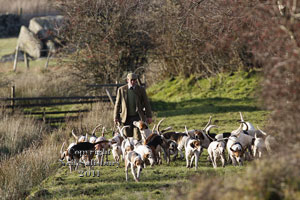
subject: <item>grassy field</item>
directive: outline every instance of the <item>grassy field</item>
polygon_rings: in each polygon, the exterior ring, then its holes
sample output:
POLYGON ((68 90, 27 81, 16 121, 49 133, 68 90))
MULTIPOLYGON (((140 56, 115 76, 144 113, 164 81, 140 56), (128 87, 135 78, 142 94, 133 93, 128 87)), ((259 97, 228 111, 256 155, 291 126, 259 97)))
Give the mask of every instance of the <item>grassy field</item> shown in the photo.
MULTIPOLYGON (((12 38, 0 38, 0 58, 5 55, 14 54, 16 49, 17 41, 18 38, 14 37, 10 37, 12 38)), ((30 71, 34 72, 38 72, 45 71, 45 66, 47 59, 45 58, 41 58, 35 60, 29 59, 29 65, 30 71)), ((13 69, 13 62, 8 62, 4 63, 0 63, 0 73, 12 73, 13 69)), ((20 73, 28 71, 23 61, 19 61, 17 65, 17 72, 15 73, 20 73)), ((52 68, 57 65, 55 59, 50 59, 49 63, 48 68, 52 68)))
MULTIPOLYGON (((232 131, 238 127, 239 111, 243 112, 245 120, 249 120, 255 125, 264 126, 268 112, 260 108, 255 95, 258 85, 260 77, 257 72, 239 72, 233 75, 223 75, 223 77, 216 77, 209 80, 197 80, 192 77, 185 80, 179 77, 171 80, 163 81, 151 87, 147 91, 151 99, 155 117, 154 118, 156 123, 162 118, 166 118, 161 127, 172 126, 175 131, 183 131, 185 125, 190 129, 200 129, 204 127, 208 120, 210 115, 214 117, 212 123, 218 125, 219 129, 213 129, 212 132, 219 133, 226 131, 232 131)), ((129 182, 125 182, 124 164, 121 162, 119 167, 113 166, 96 166, 92 169, 96 173, 95 177, 79 177, 80 171, 70 173, 68 166, 63 166, 52 176, 43 181, 40 185, 33 189, 28 199, 37 199, 41 198, 46 199, 169 199, 173 191, 179 188, 182 190, 192 185, 191 178, 200 175, 207 175, 211 177, 229 177, 242 172, 248 167, 238 167, 228 166, 214 170, 211 165, 207 162, 207 153, 205 150, 201 157, 198 170, 190 169, 185 168, 185 160, 179 160, 172 162, 169 166, 165 163, 160 166, 149 167, 142 170, 141 182, 135 183, 129 171, 129 182), (96 176, 99 171, 99 177, 96 176)), ((81 168, 80 170, 89 172, 89 169, 81 168)))

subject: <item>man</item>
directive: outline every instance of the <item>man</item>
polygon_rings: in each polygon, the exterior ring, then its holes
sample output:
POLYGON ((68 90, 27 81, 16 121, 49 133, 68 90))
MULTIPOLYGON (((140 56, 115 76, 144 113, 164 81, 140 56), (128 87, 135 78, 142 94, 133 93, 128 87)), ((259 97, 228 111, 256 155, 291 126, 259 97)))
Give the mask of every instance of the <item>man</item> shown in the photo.
POLYGON ((148 124, 152 123, 152 116, 150 104, 146 93, 145 89, 137 84, 137 75, 133 73, 129 73, 127 76, 127 85, 123 86, 118 89, 114 111, 114 123, 120 123, 124 125, 130 125, 130 128, 125 128, 126 136, 129 137, 133 137, 136 139, 141 140, 141 135, 137 127, 133 126, 133 122, 141 120, 147 122, 148 124))

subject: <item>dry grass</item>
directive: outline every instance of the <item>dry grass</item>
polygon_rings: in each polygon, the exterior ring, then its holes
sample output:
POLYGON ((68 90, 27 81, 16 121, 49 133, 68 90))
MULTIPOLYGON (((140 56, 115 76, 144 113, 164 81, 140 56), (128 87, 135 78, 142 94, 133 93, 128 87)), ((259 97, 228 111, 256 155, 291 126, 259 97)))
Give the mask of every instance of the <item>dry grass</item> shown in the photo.
POLYGON ((12 156, 21 152, 25 149, 29 147, 34 143, 39 143, 37 142, 41 140, 42 136, 46 134, 46 127, 43 125, 36 122, 33 118, 25 117, 20 113, 16 113, 12 115, 3 111, 0 117, 0 136, 1 134, 0 141, 1 139, 0 148, 0 161, 8 157, 12 156))
MULTIPOLYGON (((27 97, 50 96, 58 96, 79 95, 78 90, 79 86, 72 80, 68 77, 65 76, 62 68, 58 68, 54 66, 49 67, 46 71, 43 66, 45 61, 40 60, 40 62, 35 64, 38 66, 31 66, 29 70, 24 67, 18 67, 17 73, 1 70, 0 71, 0 78, 1 76, 0 85, 1 85, 0 94, 1 97, 10 97, 10 87, 14 85, 16 89, 16 97, 27 97)), ((5 69, 9 69, 10 65, 7 63, 4 64, 8 64, 4 66, 5 69)))
POLYGON ((28 150, 24 151, 16 156, 9 159, 4 162, 0 163, 0 193, 1 199, 22 199, 26 196, 29 189, 38 184, 44 179, 51 174, 52 171, 58 167, 58 162, 56 162, 58 158, 57 150, 59 147, 54 143, 46 140, 44 145, 40 147, 32 147, 28 150))
MULTIPOLYGON (((8 157, 0 163, 0 199, 23 199, 27 196, 29 191, 47 177, 60 166, 58 161, 59 157, 59 151, 63 142, 70 143, 75 141, 71 133, 71 129, 81 130, 91 132, 96 125, 100 123, 108 126, 112 125, 111 105, 101 103, 93 105, 93 111, 83 116, 82 120, 78 122, 74 121, 67 122, 64 128, 52 131, 52 133, 47 135, 43 134, 43 127, 37 124, 32 120, 14 115, 12 116, 4 115, 0 121, 0 130, 10 130, 1 135, 1 142, 4 138, 5 144, 10 145, 12 148, 21 144, 26 143, 29 148, 25 149, 13 149, 13 151, 18 153, 14 156, 8 157), (42 141, 39 144, 34 142, 34 137, 42 141), (34 134, 38 130, 40 135, 34 134), (18 140, 16 142, 12 143, 10 142, 15 140, 18 140)), ((95 133, 99 136, 99 130, 95 133)))
POLYGON ((245 172, 237 174, 233 176, 228 176, 222 177, 218 176, 214 177, 208 177, 204 175, 193 178, 192 182, 196 183, 195 187, 177 188, 173 194, 171 199, 191 199, 214 200, 220 199, 227 200, 236 199, 259 200, 263 199, 267 200, 294 199, 300 199, 300 182, 299 178, 300 170, 300 152, 299 146, 295 146, 294 149, 290 149, 290 151, 282 151, 278 153, 270 158, 255 162, 246 168, 245 172))
POLYGON ((0 5, 1 5, 0 9, 0 13, 10 13, 19 14, 21 8, 22 10, 22 17, 26 19, 29 19, 34 16, 51 15, 56 14, 58 13, 49 0, 25 0, 27 1, 21 0, 12 0, 14 1, 8 0, 0 0, 0 5))

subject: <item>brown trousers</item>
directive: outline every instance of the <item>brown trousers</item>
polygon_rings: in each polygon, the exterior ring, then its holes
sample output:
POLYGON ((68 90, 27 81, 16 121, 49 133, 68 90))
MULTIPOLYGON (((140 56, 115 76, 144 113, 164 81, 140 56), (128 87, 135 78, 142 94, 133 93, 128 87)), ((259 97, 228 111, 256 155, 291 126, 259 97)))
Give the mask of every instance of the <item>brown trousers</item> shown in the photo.
POLYGON ((127 117, 126 122, 125 120, 124 126, 128 125, 131 127, 125 128, 125 133, 127 137, 133 137, 139 141, 142 139, 141 134, 138 128, 133 125, 134 120, 135 121, 139 121, 140 119, 141 118, 137 115, 138 116, 131 116, 127 117))

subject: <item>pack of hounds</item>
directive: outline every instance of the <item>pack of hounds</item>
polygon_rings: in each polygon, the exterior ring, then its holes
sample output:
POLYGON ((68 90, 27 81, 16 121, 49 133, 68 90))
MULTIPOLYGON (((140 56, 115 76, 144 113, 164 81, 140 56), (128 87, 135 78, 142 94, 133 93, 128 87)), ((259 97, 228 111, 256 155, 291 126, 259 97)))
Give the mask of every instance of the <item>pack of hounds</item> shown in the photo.
POLYGON ((211 128, 218 128, 218 126, 211 124, 212 116, 204 128, 200 130, 197 129, 189 130, 185 126, 185 131, 181 132, 170 131, 171 127, 160 130, 160 126, 164 119, 160 120, 151 130, 145 121, 136 121, 133 123, 140 131, 142 139, 139 141, 131 137, 126 137, 124 130, 127 126, 119 127, 114 133, 113 137, 108 140, 105 136, 105 127, 102 128, 102 133, 100 137, 95 136, 96 130, 103 125, 100 124, 96 126, 88 139, 88 134, 77 137, 72 129, 72 133, 76 141, 64 149, 65 143, 63 143, 60 152, 60 159, 75 163, 75 165, 70 165, 70 172, 74 166, 77 171, 80 163, 83 163, 91 168, 93 159, 100 165, 106 157, 106 161, 108 161, 108 154, 102 154, 96 152, 106 152, 111 151, 115 162, 119 163, 124 160, 126 181, 128 181, 128 171, 130 167, 135 182, 139 182, 142 169, 148 166, 161 165, 164 159, 168 165, 171 160, 171 155, 173 161, 179 157, 186 160, 186 168, 193 168, 193 162, 197 171, 199 159, 204 149, 208 151, 208 158, 214 168, 217 168, 217 160, 221 160, 222 168, 226 164, 243 165, 243 161, 262 157, 266 153, 271 153, 271 147, 275 141, 274 137, 263 132, 258 126, 256 130, 253 125, 249 122, 244 121, 241 111, 240 114, 240 126, 235 130, 218 134, 210 133, 211 128), (225 154, 226 150, 228 156, 226 160, 225 154))

